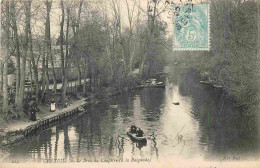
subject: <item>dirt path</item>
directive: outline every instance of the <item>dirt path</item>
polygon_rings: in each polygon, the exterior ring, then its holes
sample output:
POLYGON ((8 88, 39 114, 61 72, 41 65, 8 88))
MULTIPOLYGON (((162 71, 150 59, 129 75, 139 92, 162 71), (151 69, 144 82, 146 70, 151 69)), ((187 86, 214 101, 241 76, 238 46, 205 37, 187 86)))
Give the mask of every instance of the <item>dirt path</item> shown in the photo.
MULTIPOLYGON (((65 111, 68 111, 76 108, 81 105, 81 104, 85 102, 85 100, 84 98, 75 101, 67 107, 62 109, 57 109, 57 107, 55 112, 50 112, 49 107, 40 107, 40 112, 37 113, 37 119, 41 119, 40 120, 51 116, 54 115, 56 115, 65 111)), ((29 126, 30 125, 36 122, 37 121, 31 121, 27 119, 23 119, 25 120, 14 122, 13 120, 12 123, 8 123, 6 127, 2 131, 5 133, 12 131, 16 131, 22 129, 22 130, 29 126)))

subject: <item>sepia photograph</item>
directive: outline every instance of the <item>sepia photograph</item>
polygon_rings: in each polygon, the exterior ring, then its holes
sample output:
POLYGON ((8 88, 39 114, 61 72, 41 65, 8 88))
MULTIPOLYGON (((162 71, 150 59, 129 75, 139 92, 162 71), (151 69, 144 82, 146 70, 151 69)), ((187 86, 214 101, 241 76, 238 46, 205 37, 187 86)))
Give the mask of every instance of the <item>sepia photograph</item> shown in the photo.
POLYGON ((99 167, 152 168, 260 168, 260 162, 260 2, 256 0, 1 0, 0 14, 1 27, 0 36, 0 168, 80 168, 99 167))

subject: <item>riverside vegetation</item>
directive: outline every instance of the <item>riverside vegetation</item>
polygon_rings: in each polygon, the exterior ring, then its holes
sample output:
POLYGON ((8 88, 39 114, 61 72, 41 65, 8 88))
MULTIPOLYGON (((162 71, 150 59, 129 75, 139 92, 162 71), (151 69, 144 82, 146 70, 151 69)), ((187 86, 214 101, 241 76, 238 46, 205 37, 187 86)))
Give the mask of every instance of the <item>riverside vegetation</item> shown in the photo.
POLYGON ((1 82, 0 86, 1 92, 1 118, 2 122, 7 119, 20 119, 26 117, 24 106, 28 97, 33 97, 38 104, 46 105, 42 99, 58 95, 60 105, 64 106, 73 80, 76 80, 76 87, 71 94, 75 95, 103 97, 107 94, 133 87, 143 80, 148 78, 163 70, 166 63, 180 65, 188 67, 199 73, 202 79, 213 80, 216 84, 223 85, 223 89, 236 105, 248 111, 252 111, 258 108, 260 79, 259 74, 259 46, 258 42, 259 36, 259 22, 257 22, 257 15, 259 7, 255 1, 228 0, 210 1, 211 5, 210 15, 211 25, 210 33, 211 39, 211 51, 172 51, 171 44, 171 39, 166 30, 169 25, 161 16, 165 14, 165 6, 169 4, 162 0, 147 1, 147 9, 142 8, 141 1, 122 1, 116 0, 92 2, 87 0, 75 1, 52 0, 40 1, 23 1, 5 0, 1 7, 2 23, 1 29, 2 33, 1 45, 4 55, 1 59, 1 82), (10 93, 10 86, 8 86, 8 77, 11 73, 17 78, 14 84, 15 92, 10 93), (29 77, 30 83, 29 89, 26 89, 26 77, 29 77), (52 31, 54 24, 58 27, 59 32, 52 31), (63 83, 61 89, 56 89, 59 82, 63 83), (122 15, 121 5, 124 6, 125 15, 122 15), (61 19, 54 20, 54 16, 61 19), (134 73, 137 68, 139 73, 134 73), (50 85, 54 86, 50 89, 50 85))

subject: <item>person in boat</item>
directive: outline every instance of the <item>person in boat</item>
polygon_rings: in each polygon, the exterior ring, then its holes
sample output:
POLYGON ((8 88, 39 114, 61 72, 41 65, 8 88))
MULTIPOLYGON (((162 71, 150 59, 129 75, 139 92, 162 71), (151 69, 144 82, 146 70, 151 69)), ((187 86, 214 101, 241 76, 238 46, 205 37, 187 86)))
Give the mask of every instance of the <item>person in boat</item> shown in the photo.
POLYGON ((143 137, 144 133, 139 127, 136 132, 136 136, 139 137, 143 137))
POLYGON ((137 127, 134 125, 132 125, 130 129, 131 134, 132 133, 136 133, 137 127))

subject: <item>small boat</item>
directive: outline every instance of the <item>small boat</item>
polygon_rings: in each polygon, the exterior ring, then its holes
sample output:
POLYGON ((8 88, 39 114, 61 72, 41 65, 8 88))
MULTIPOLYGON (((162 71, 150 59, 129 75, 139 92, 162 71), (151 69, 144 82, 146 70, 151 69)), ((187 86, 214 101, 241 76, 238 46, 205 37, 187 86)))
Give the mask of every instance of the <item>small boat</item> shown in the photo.
POLYGON ((98 104, 102 102, 102 101, 99 100, 94 103, 97 104, 98 104))
POLYGON ((139 85, 138 88, 165 88, 165 84, 147 84, 145 85, 139 85))
POLYGON ((153 82, 149 79, 150 80, 146 80, 146 83, 150 83, 153 82))
POLYGON ((174 105, 179 105, 181 103, 177 102, 173 102, 174 105))
POLYGON ((118 107, 118 105, 110 105, 110 108, 115 109, 119 108, 118 107))
POLYGON ((78 107, 78 111, 83 112, 84 110, 84 108, 82 107, 78 107))
POLYGON ((209 85, 213 84, 213 81, 209 80, 205 81, 200 81, 200 83, 205 85, 209 85))
POLYGON ((221 85, 212 85, 216 88, 223 88, 223 86, 221 85))
POLYGON ((153 87, 158 88, 165 88, 165 84, 157 84, 153 87))
POLYGON ((136 133, 132 133, 129 131, 128 130, 127 135, 134 140, 141 141, 146 141, 147 140, 145 134, 143 135, 145 136, 139 137, 138 136, 137 138, 136 133))

